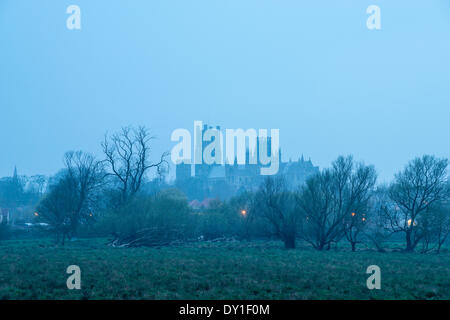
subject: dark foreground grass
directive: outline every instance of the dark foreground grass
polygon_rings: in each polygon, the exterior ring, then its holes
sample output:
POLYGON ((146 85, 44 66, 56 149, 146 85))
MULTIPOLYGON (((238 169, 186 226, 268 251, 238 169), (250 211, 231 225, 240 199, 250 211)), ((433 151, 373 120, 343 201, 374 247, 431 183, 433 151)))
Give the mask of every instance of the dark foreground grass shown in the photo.
POLYGON ((121 249, 106 247, 104 239, 74 241, 63 247, 56 247, 49 241, 6 241, 0 243, 0 299, 450 299, 450 253, 428 254, 393 252, 381 253, 370 251, 349 252, 345 251, 318 252, 308 248, 285 250, 279 243, 267 242, 241 242, 202 244, 179 247, 121 249), (66 268, 70 265, 79 265, 82 272, 82 290, 68 290, 66 286, 66 268), (374 264, 381 268, 381 290, 368 290, 366 286, 366 267, 374 264))

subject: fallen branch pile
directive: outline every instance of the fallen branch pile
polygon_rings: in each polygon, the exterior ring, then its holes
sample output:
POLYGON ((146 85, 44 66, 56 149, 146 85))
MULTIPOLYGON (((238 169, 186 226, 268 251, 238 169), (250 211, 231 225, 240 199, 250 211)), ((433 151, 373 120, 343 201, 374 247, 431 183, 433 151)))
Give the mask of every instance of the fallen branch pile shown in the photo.
POLYGON ((155 247, 179 245, 188 243, 199 242, 207 243, 222 242, 233 242, 238 240, 232 237, 221 237, 213 239, 205 240, 203 236, 193 239, 187 239, 182 231, 178 229, 158 228, 148 228, 140 230, 135 233, 125 235, 116 233, 112 235, 115 237, 107 244, 110 246, 119 248, 148 247, 155 247))
POLYGON ((113 234, 114 238, 108 244, 109 246, 116 247, 126 248, 146 246, 149 247, 155 247, 171 245, 184 242, 183 233, 179 230, 175 229, 159 228, 149 228, 140 230, 135 233, 126 235, 120 234, 113 234))

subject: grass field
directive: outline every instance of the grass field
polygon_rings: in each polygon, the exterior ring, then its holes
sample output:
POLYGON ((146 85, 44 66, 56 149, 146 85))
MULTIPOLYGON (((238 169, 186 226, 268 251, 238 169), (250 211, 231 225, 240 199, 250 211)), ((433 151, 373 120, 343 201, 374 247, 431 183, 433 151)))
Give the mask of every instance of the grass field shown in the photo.
POLYGON ((279 242, 246 242, 204 243, 180 247, 121 249, 107 247, 103 239, 73 241, 64 247, 55 247, 51 241, 0 241, 0 299, 450 299, 450 254, 446 252, 439 255, 395 252, 381 253, 368 250, 353 253, 345 250, 320 252, 307 248, 285 250, 279 242), (66 268, 70 265, 77 265, 81 267, 82 290, 68 290, 66 286, 66 268), (368 290, 366 286, 366 267, 374 264, 381 268, 381 290, 368 290))

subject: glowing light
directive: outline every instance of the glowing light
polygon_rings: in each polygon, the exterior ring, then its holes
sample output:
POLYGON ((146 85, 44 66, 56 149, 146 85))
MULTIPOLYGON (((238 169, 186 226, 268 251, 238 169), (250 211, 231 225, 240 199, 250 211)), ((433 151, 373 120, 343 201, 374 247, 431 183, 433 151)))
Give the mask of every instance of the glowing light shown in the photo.
POLYGON ((366 220, 366 218, 362 218, 362 221, 365 222, 366 220))
POLYGON ((39 216, 39 215, 36 211, 34 214, 36 217, 39 216))
POLYGON ((351 215, 354 216, 357 214, 354 212, 352 212, 351 215))
POLYGON ((246 216, 247 212, 246 210, 241 210, 241 214, 244 216, 246 216))
MULTIPOLYGON (((411 225, 412 220, 410 219, 406 222, 408 223, 408 227, 412 226, 411 225)), ((415 222, 414 220, 413 226, 416 226, 417 224, 416 220, 415 222)))

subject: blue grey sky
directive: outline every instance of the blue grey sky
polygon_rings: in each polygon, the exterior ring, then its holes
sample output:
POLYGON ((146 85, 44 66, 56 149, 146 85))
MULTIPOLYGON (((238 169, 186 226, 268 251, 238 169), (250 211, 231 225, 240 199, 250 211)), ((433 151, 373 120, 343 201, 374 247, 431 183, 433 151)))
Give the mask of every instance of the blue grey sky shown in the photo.
POLYGON ((81 149, 101 156, 100 143, 106 131, 114 131, 125 125, 146 125, 156 134, 155 153, 171 149, 170 133, 177 128, 187 128, 192 131, 194 119, 228 128, 279 128, 283 160, 296 159, 303 154, 321 167, 327 167, 339 154, 353 154, 356 159, 375 165, 382 180, 388 180, 413 157, 427 153, 443 157, 450 157, 450 0, 318 0, 310 1, 288 0, 94 0, 0 0, 0 176, 11 175, 15 164, 21 174, 54 174, 62 165, 62 156, 66 150, 81 149), (370 4, 381 6, 382 30, 368 30, 366 9, 370 4), (81 7, 81 30, 68 30, 66 8, 73 3, 81 7))

